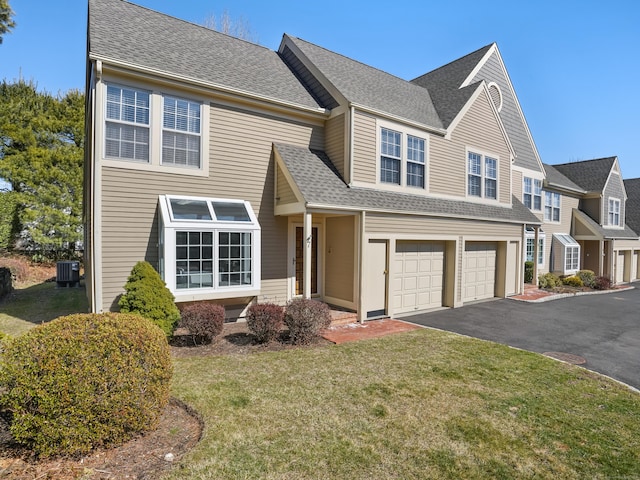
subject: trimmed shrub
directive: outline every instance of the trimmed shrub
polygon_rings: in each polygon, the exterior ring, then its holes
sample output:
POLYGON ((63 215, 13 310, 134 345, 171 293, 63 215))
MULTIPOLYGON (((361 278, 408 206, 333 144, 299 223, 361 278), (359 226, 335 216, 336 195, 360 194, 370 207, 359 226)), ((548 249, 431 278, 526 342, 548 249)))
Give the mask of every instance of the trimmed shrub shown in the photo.
POLYGON ((593 288, 597 290, 606 290, 610 289, 612 285, 611 281, 608 277, 602 276, 597 276, 593 284, 592 288, 593 288))
POLYGON ((261 304, 257 303, 250 306, 247 312, 246 318, 248 329, 255 335, 257 343, 268 343, 277 340, 283 325, 284 317, 284 308, 278 305, 271 303, 265 303, 261 304))
POLYGON ((138 433, 156 428, 163 408, 168 403, 172 370, 171 356, 166 337, 160 329, 147 319, 134 314, 107 313, 103 314, 79 314, 62 317, 36 327, 25 334, 5 343, 0 362, 0 386, 4 393, 0 398, 0 405, 12 413, 10 431, 17 441, 31 448, 40 456, 83 454, 96 447, 117 445, 131 438, 138 433))
POLYGON ((223 306, 216 304, 203 302, 199 302, 185 306, 181 312, 181 318, 178 323, 178 328, 183 328, 187 330, 192 337, 194 344, 203 344, 210 343, 222 333, 225 317, 225 310, 223 306))
POLYGON ((124 287, 125 291, 119 301, 120 311, 126 313, 136 313, 151 320, 163 330, 167 336, 171 336, 180 317, 180 312, 175 303, 175 298, 169 290, 157 271, 147 261, 140 261, 133 268, 124 287))
POLYGON ((583 281, 576 275, 572 275, 574 276, 568 276, 562 279, 562 284, 565 285, 575 287, 580 287, 584 286, 583 281))
POLYGON ((556 287, 562 285, 562 282, 558 276, 554 274, 549 272, 544 274, 539 275, 538 280, 538 286, 541 288, 547 288, 551 289, 556 287))
POLYGON ((0 250, 11 250, 14 244, 16 231, 19 230, 16 220, 19 206, 18 194, 14 191, 8 191, 6 192, 0 192, 0 250))
POLYGON ((325 304, 314 300, 306 299, 294 299, 287 305, 285 313, 284 322, 287 325, 292 343, 298 345, 304 345, 309 344, 318 337, 320 332, 327 328, 331 322, 331 316, 329 307, 325 304))
POLYGON ((533 281, 534 263, 531 261, 526 261, 525 263, 524 276, 524 282, 527 283, 532 283, 533 281))
POLYGON ((584 286, 586 286, 592 288, 594 283, 595 283, 596 277, 594 272, 590 270, 581 270, 577 272, 576 276, 582 280, 584 286))

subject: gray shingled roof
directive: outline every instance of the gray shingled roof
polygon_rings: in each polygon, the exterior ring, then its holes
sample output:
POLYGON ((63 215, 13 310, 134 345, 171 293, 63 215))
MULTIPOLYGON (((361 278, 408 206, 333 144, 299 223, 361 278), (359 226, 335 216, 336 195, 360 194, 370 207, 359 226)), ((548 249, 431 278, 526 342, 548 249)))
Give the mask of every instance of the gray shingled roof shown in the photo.
POLYGON ((448 127, 478 87, 478 82, 460 89, 463 83, 491 47, 491 44, 412 80, 410 82, 427 89, 430 93, 437 111, 445 127, 448 127))
POLYGON ((616 157, 605 158, 553 165, 558 171, 588 192, 599 192, 603 191, 612 168, 616 157))
POLYGON ((432 215, 515 223, 540 224, 539 219, 514 197, 512 208, 455 200, 442 199, 419 195, 383 191, 371 188, 349 187, 340 176, 328 157, 324 152, 286 144, 274 144, 275 149, 280 156, 308 205, 316 207, 331 207, 352 208, 358 210, 383 211, 398 213, 421 213, 425 215, 432 215))
POLYGON ((564 175, 552 165, 547 164, 543 164, 545 170, 546 176, 546 180, 549 186, 568 190, 572 190, 578 193, 587 193, 584 189, 572 181, 564 175))
POLYGON ((584 223, 590 226, 592 230, 598 233, 604 239, 638 239, 638 235, 626 224, 624 229, 615 229, 603 227, 590 217, 584 212, 578 209, 573 209, 574 216, 580 219, 584 223))
POLYGON ((120 61, 160 71, 170 76, 174 75, 214 84, 267 98, 311 108, 321 108, 296 78, 277 53, 264 47, 245 41, 121 0, 89 0, 89 55, 120 61))
POLYGON ((640 178, 636 178, 634 179, 630 179, 624 180, 624 185, 627 195, 627 199, 625 207, 625 219, 628 226, 633 230, 638 233, 640 232, 640 178))
POLYGON ((428 91, 405 80, 298 38, 287 36, 286 39, 296 46, 333 86, 350 102, 374 109, 437 129, 443 129, 443 124, 438 115, 428 91))

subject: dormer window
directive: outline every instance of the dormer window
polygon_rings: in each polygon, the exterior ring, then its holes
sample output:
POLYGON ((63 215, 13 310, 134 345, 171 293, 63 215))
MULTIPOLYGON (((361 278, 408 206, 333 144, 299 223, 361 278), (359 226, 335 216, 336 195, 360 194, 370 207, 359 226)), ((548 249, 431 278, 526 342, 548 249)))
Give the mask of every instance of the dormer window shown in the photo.
POLYGON ((620 213, 620 207, 621 203, 619 199, 609 198, 608 203, 608 225, 611 226, 617 226, 617 227, 621 226, 620 213))

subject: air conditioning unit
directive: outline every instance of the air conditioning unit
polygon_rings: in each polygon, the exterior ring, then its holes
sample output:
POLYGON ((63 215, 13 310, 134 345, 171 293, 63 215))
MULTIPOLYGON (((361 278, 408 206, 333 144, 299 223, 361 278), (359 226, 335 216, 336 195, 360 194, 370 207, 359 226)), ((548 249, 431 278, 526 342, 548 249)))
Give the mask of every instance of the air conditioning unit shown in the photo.
POLYGON ((80 282, 80 263, 77 261, 59 261, 56 266, 56 282, 58 287, 64 286, 69 287, 74 286, 79 288, 80 282))

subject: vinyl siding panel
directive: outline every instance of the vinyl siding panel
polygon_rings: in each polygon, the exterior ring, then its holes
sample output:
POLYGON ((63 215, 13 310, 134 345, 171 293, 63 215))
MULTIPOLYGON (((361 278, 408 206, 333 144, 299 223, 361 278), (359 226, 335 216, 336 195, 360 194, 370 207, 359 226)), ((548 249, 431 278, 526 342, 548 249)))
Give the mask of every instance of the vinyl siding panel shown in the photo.
POLYGON ((601 210, 602 210, 600 198, 590 198, 582 200, 580 208, 582 210, 589 216, 598 223, 601 224, 601 210))
POLYGON ((416 236, 427 236, 431 237, 459 235, 463 233, 466 240, 473 236, 485 238, 516 237, 521 238, 521 225, 506 224, 482 221, 433 217, 429 217, 406 215, 398 215, 375 213, 368 213, 366 217, 365 229, 367 234, 381 234, 399 236, 407 239, 416 238, 416 236))
POLYGON ((345 217, 327 217, 326 222, 325 255, 325 295, 349 302, 353 302, 354 287, 355 235, 354 217, 349 216, 345 217))
POLYGON ((620 200, 620 215, 621 225, 624 225, 625 213, 625 200, 626 196, 623 181, 619 173, 612 172, 604 190, 602 205, 603 210, 602 215, 603 222, 601 223, 605 226, 609 226, 609 218, 608 213, 609 205, 609 198, 614 198, 620 200))
POLYGON ((291 120, 279 119, 274 116, 211 104, 210 115, 209 178, 107 167, 102 168, 103 309, 112 309, 135 262, 145 259, 158 266, 158 226, 157 213, 158 194, 189 195, 228 198, 241 198, 250 201, 261 225, 262 249, 262 282, 260 298, 284 302, 287 296, 287 218, 274 217, 274 163, 272 159, 272 142, 281 142, 321 149, 323 145, 324 133, 322 128, 291 120))
POLYGON ((453 132, 450 140, 436 136, 430 136, 429 177, 430 193, 442 195, 451 195, 466 197, 466 186, 467 162, 466 149, 489 155, 497 156, 499 161, 498 168, 498 200, 502 203, 511 204, 511 171, 510 152, 497 120, 489 104, 490 99, 486 94, 480 94, 453 132))
POLYGON ((512 173, 512 191, 516 198, 520 199, 520 201, 524 203, 523 192, 524 185, 523 184, 523 179, 524 175, 521 172, 513 170, 512 173))
POLYGON ((346 169, 345 154, 345 114, 340 115, 330 119, 326 123, 326 128, 325 151, 344 180, 347 176, 345 169, 346 169))
POLYGON ((283 172, 279 167, 276 167, 277 171, 277 183, 276 204, 281 205, 295 203, 298 201, 292 189, 283 172))
POLYGON ((524 168, 530 169, 539 172, 541 171, 540 166, 535 154, 532 142, 527 132, 527 127, 518 108, 517 101, 510 87, 510 82, 503 69, 497 53, 493 53, 476 75, 471 83, 484 80, 488 83, 494 82, 499 86, 502 96, 502 107, 499 113, 502 121, 512 144, 516 152, 515 165, 524 168))
POLYGON ((354 178, 351 180, 358 182, 376 183, 377 174, 376 169, 377 160, 376 157, 377 147, 376 122, 374 117, 356 111, 354 120, 353 171, 354 178))

